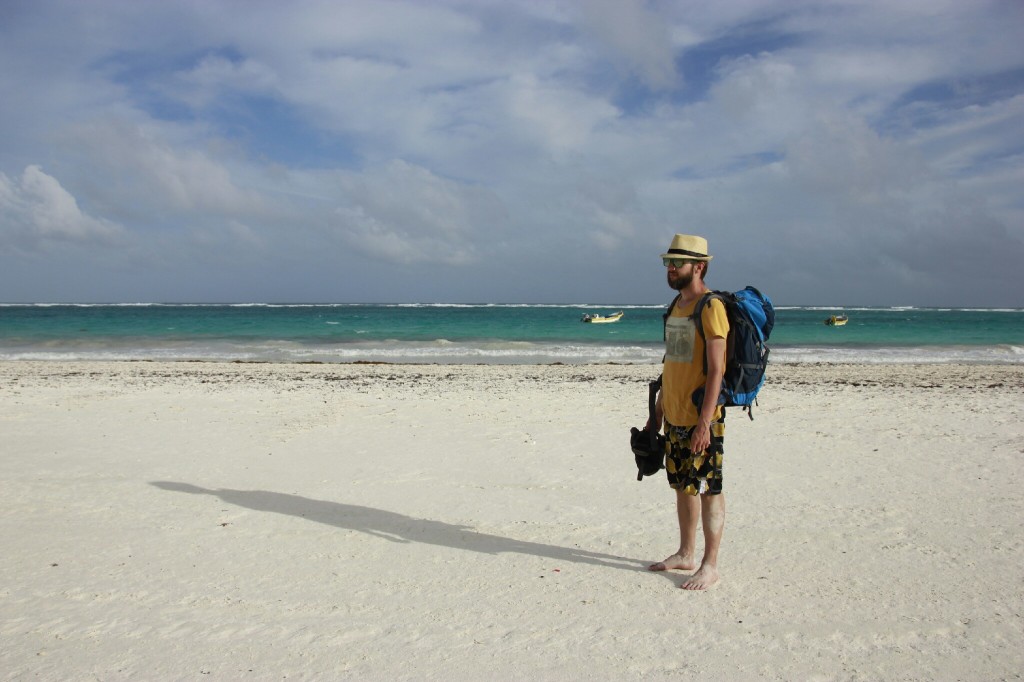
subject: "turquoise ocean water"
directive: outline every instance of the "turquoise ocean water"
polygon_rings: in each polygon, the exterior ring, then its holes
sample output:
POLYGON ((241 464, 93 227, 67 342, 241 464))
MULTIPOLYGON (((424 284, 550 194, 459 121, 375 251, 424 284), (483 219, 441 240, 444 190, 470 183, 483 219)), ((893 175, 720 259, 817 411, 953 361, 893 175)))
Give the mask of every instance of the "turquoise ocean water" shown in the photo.
MULTIPOLYGON (((91 305, 0 305, 0 360, 210 360, 296 362, 354 362, 527 364, 568 363, 659 363, 662 355, 662 305, 606 306, 582 305, 454 305, 434 304, 384 305, 183 305, 161 304, 91 305), (606 313, 623 310, 623 320, 606 326, 580 323, 583 313, 606 313)), ((1024 364, 1024 309, 818 308, 780 306, 770 342, 773 362, 968 363, 1024 364), (845 327, 825 327, 824 317, 843 312, 851 319, 845 327)))

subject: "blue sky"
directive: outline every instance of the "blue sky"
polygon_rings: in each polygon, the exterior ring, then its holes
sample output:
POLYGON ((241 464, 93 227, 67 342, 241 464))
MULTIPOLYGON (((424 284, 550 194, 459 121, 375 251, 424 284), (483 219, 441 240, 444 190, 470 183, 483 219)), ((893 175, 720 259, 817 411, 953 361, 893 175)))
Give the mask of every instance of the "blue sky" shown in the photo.
POLYGON ((0 301, 529 302, 658 303, 670 297, 658 257, 677 231, 706 235, 715 256, 708 284, 729 290, 755 284, 781 304, 849 305, 1024 306, 1024 2, 959 0, 641 2, 636 0, 364 2, 6 0, 0 11, 0 301))

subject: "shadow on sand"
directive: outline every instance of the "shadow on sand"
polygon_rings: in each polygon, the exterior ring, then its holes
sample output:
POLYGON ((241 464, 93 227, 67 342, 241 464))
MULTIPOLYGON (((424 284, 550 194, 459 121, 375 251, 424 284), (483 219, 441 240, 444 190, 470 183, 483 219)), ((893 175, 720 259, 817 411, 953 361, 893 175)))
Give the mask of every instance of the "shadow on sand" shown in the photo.
POLYGON ((207 489, 186 483, 158 481, 150 483, 155 487, 169 491, 217 497, 227 503, 257 511, 289 515, 341 528, 360 532, 399 543, 418 542, 489 554, 516 553, 549 558, 561 562, 571 562, 631 570, 637 570, 644 564, 627 558, 575 548, 562 547, 520 540, 477 532, 470 527, 411 517, 389 511, 356 505, 312 499, 297 495, 255 490, 207 489))

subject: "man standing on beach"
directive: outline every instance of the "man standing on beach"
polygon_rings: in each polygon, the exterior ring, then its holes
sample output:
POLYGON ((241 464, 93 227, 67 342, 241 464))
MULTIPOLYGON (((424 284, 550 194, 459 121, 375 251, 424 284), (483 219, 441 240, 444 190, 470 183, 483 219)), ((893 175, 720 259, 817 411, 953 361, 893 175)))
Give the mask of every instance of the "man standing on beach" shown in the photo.
POLYGON ((666 341, 662 390, 658 397, 655 429, 663 422, 666 438, 666 470, 669 483, 675 491, 681 544, 676 553, 648 568, 653 571, 698 569, 680 587, 690 590, 704 590, 713 587, 719 580, 717 559, 724 528, 725 506, 722 484, 724 412, 717 404, 725 369, 726 343, 729 325, 724 305, 719 299, 711 299, 702 311, 703 340, 691 316, 698 302, 708 290, 704 282, 710 259, 706 238, 676 234, 663 258, 669 286, 679 292, 666 319, 665 335, 666 341), (696 528, 699 519, 703 519, 704 553, 700 564, 696 560, 696 528), (704 388, 702 404, 695 405, 692 396, 700 387, 704 388))

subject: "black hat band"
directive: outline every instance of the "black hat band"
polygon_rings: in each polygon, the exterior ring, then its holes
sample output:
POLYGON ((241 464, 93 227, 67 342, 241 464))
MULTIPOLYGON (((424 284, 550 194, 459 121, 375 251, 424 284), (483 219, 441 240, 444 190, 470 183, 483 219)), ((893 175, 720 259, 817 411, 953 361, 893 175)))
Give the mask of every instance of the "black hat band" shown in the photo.
POLYGON ((702 258, 707 258, 707 254, 701 254, 699 253, 681 249, 669 249, 667 253, 673 254, 677 254, 695 257, 702 258))

